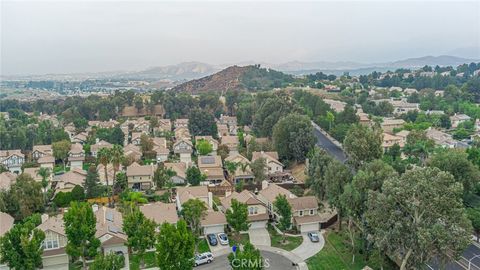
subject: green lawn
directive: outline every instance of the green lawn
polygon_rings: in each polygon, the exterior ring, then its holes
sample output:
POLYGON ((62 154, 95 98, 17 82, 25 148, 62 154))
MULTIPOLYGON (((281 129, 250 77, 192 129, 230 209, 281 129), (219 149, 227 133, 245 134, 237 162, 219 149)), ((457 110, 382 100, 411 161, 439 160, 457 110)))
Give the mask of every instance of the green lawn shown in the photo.
POLYGON ((198 253, 209 252, 210 252, 210 249, 206 239, 201 239, 199 243, 198 244, 197 249, 198 253))
POLYGON ((270 235, 271 241, 271 245, 274 247, 280 248, 285 250, 290 251, 294 249, 300 245, 303 241, 303 239, 300 235, 300 237, 286 236, 286 240, 284 244, 283 241, 283 235, 279 234, 278 233, 270 223, 267 228, 270 235))
MULTIPOLYGON (((308 268, 311 270, 361 270, 367 265, 374 269, 381 269, 380 256, 375 252, 370 257, 368 262, 365 261, 365 256, 357 251, 355 255, 355 263, 351 264, 352 258, 351 248, 348 244, 348 237, 344 232, 338 233, 332 231, 328 231, 325 236, 325 245, 323 249, 313 257, 309 258, 307 261, 308 268)), ((386 261, 383 266, 384 270, 397 269, 394 263, 385 258, 386 261)))
MULTIPOLYGON (((155 252, 153 251, 151 252, 149 252, 145 253, 144 258, 144 262, 145 268, 155 267, 155 252)), ((132 254, 130 257, 130 269, 132 270, 136 270, 140 269, 140 262, 139 258, 136 254, 132 254)))

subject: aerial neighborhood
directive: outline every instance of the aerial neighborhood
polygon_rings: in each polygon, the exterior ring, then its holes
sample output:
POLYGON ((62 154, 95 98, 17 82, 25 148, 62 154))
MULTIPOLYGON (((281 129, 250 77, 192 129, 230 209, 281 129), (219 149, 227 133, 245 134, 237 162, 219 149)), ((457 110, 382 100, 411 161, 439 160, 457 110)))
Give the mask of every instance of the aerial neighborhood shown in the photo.
POLYGON ((170 269, 171 264, 182 270, 228 258, 232 266, 232 246, 241 248, 235 256, 251 256, 250 260, 262 258, 258 250, 286 258, 298 269, 315 269, 327 255, 336 260, 339 247, 347 252, 342 255, 362 267, 349 269, 417 269, 418 263, 437 269, 439 259, 465 265, 463 261, 454 262, 454 258, 468 248, 477 248, 471 239, 480 229, 480 211, 478 187, 480 179, 480 92, 479 63, 456 67, 424 67, 417 70, 399 70, 358 76, 314 74, 301 77, 273 74, 258 66, 249 66, 261 76, 283 82, 278 86, 252 90, 248 81, 243 81, 246 90, 204 91, 190 84, 186 93, 173 89, 144 92, 117 91, 105 97, 93 94, 86 97, 71 96, 51 101, 23 101, 1 100, 0 139, 0 225, 1 269, 22 269, 27 264, 35 265, 32 269, 104 269, 113 265, 111 269, 170 269), (400 242, 391 230, 399 230, 412 239, 425 242, 413 244, 400 242), (437 233, 445 237, 449 250, 446 254, 441 243, 426 245, 437 237, 437 233), (416 223, 429 232, 426 238, 413 228, 416 223), (20 240, 37 252, 14 246, 20 240), (424 219, 414 215, 418 209, 429 213, 424 219), (12 259, 11 254, 24 254, 26 259, 12 259), (174 262, 165 259, 175 255, 174 262), (412 216, 407 221, 400 216, 412 216))

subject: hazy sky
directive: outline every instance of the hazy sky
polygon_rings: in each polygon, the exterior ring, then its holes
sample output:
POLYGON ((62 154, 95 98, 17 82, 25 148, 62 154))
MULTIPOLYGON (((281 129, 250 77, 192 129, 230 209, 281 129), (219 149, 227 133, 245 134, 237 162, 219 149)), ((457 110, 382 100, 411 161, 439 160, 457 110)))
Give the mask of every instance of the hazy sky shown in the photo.
POLYGON ((135 70, 187 61, 200 61, 214 64, 250 61, 277 63, 295 60, 306 61, 341 61, 380 62, 429 55, 454 54, 467 57, 480 57, 480 1, 423 1, 382 1, 260 2, 148 2, 130 1, 123 2, 57 1, 12 2, 1 0, 1 71, 2 75, 87 72, 92 71, 135 70))

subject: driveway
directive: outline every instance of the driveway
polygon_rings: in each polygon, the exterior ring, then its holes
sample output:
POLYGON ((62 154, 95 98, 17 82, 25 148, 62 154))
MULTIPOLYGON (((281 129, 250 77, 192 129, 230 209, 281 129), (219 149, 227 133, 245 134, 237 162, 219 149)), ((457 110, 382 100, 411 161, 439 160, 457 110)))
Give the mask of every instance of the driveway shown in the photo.
POLYGON ((271 246, 271 241, 270 236, 266 228, 257 228, 253 229, 249 229, 248 231, 250 242, 255 246, 259 246, 257 245, 264 246, 271 246))
POLYGON ((208 240, 207 241, 207 242, 210 248, 210 250, 214 256, 215 257, 221 256, 230 252, 230 246, 228 245, 222 245, 219 243, 215 246, 211 246, 208 240))
POLYGON ((293 250, 291 252, 298 256, 304 260, 305 260, 313 256, 319 252, 324 246, 325 242, 323 235, 319 232, 317 232, 319 236, 319 242, 313 243, 309 238, 306 233, 302 233, 303 240, 302 244, 293 250))

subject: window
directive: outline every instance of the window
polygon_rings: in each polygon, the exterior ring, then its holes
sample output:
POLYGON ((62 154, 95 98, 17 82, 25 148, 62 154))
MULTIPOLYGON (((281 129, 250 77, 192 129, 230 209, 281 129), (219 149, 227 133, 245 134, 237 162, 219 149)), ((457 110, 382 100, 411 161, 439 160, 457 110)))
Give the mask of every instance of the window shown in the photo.
POLYGON ((312 208, 310 211, 310 215, 314 215, 314 210, 312 208))
POLYGON ((301 209, 299 212, 299 216, 303 216, 303 211, 301 209))
POLYGON ((46 235, 46 237, 43 243, 43 246, 45 250, 54 249, 59 248, 59 240, 58 235, 48 232, 46 235))

